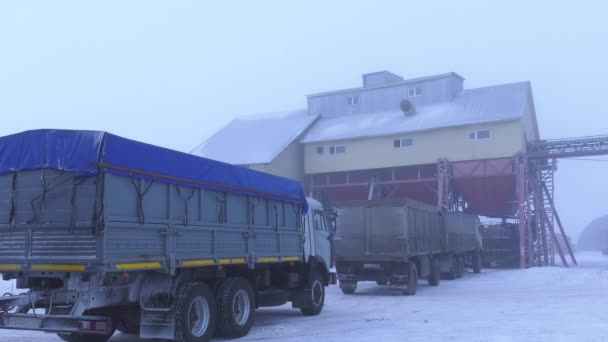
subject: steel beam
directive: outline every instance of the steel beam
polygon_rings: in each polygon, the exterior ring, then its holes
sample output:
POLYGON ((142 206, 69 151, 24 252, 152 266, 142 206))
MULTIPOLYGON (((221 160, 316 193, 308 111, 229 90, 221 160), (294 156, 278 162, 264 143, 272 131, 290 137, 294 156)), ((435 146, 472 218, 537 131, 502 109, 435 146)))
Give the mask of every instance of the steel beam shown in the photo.
POLYGON ((517 180, 516 184, 518 208, 517 212, 519 224, 519 248, 520 252, 519 261, 520 268, 527 268, 526 257, 526 253, 532 252, 527 250, 526 245, 526 239, 528 218, 526 214, 527 210, 526 200, 528 196, 527 187, 527 161, 525 156, 519 156, 515 158, 516 164, 516 174, 517 180))
POLYGON ((564 242, 567 248, 572 261, 574 265, 578 265, 571 246, 568 240, 562 225, 561 221, 557 212, 554 205, 553 199, 549 194, 546 184, 543 183, 543 189, 549 201, 555 218, 559 228, 564 240, 564 242))

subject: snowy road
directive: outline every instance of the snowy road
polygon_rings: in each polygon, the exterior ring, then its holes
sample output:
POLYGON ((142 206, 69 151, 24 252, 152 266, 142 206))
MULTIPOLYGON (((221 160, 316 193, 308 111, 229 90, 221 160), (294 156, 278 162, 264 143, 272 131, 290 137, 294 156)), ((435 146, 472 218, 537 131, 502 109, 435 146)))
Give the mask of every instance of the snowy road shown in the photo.
MULTIPOLYGON (((467 273, 463 279, 452 281, 442 281, 439 287, 430 287, 422 280, 417 295, 410 297, 402 296, 387 288, 379 287, 372 283, 364 283, 353 296, 344 296, 336 286, 329 289, 324 312, 318 317, 302 317, 298 311, 286 306, 257 311, 256 323, 250 334, 239 341, 405 341, 608 341, 608 257, 593 253, 579 254, 580 267, 569 269, 559 267, 522 270, 486 270, 481 274, 467 273)), ((53 335, 34 332, 0 331, 0 341, 27 341, 56 342, 60 340, 53 335)), ((115 342, 135 342, 140 340, 131 336, 117 334, 110 341, 115 342)))

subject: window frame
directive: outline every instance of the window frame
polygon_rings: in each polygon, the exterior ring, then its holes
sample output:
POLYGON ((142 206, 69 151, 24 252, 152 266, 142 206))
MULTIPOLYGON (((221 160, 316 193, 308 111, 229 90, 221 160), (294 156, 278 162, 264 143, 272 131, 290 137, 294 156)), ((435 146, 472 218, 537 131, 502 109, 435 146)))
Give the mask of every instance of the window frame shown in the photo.
POLYGON ((414 86, 409 88, 408 89, 408 97, 414 97, 421 96, 423 92, 422 91, 422 87, 420 86, 414 86))
POLYGON ((474 130, 468 131, 468 135, 467 133, 468 139, 470 141, 487 140, 491 139, 492 136, 491 129, 477 129, 479 130, 474 130), (480 132, 487 132, 487 137, 484 137, 480 138, 479 135, 480 132))
POLYGON ((341 154, 345 154, 346 152, 346 145, 333 145, 328 147, 328 154, 332 155, 341 154), (338 152, 339 147, 340 148, 342 148, 342 152, 338 152))
POLYGON ((351 95, 347 95, 346 98, 346 105, 349 106, 355 106, 359 105, 360 101, 360 97, 359 94, 355 94, 351 95))
POLYGON ((414 143, 414 139, 410 137, 406 137, 408 138, 402 138, 394 139, 393 142, 393 147, 396 148, 403 148, 412 147, 414 143), (411 143, 404 145, 403 143, 404 140, 408 141, 411 143), (399 142, 398 146, 397 146, 396 142, 399 142))

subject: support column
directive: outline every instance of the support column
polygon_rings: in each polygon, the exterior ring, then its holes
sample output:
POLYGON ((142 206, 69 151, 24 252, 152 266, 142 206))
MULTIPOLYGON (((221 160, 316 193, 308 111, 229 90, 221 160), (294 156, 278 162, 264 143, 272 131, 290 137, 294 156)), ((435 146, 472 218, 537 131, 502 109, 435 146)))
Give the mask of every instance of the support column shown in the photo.
POLYGON ((437 176, 438 180, 437 206, 440 211, 448 211, 452 206, 453 199, 450 185, 451 181, 450 167, 448 159, 440 159, 438 162, 437 176))
POLYGON ((517 212, 519 224, 519 243, 520 255, 519 262, 520 268, 526 268, 528 265, 526 261, 527 253, 531 253, 527 248, 526 240, 527 234, 528 217, 526 216, 527 206, 526 201, 528 196, 527 185, 527 157, 520 155, 514 158, 516 172, 517 212))

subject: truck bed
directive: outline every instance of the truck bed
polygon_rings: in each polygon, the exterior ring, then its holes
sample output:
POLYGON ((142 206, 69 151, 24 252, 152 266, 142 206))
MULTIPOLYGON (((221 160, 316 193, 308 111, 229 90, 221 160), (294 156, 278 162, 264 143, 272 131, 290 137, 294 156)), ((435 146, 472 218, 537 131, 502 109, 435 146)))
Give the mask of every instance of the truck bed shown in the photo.
POLYGON ((433 207, 412 201, 394 200, 384 200, 380 201, 356 201, 337 204, 338 218, 337 224, 338 228, 334 241, 336 258, 341 259, 365 261, 385 261, 406 260, 410 257, 427 254, 440 253, 446 240, 446 234, 439 212, 433 207))
POLYGON ((133 141, 99 132, 59 131, 42 130, 0 138, 0 189, 0 272, 10 270, 105 272, 142 269, 158 269, 171 272, 180 267, 235 263, 252 265, 258 262, 298 261, 303 258, 303 242, 302 213, 306 208, 306 202, 300 186, 297 182, 133 141))

